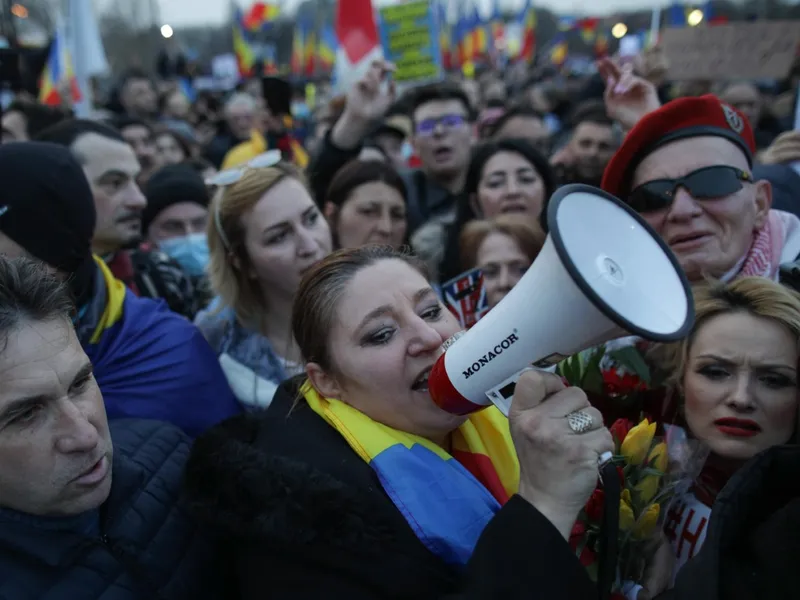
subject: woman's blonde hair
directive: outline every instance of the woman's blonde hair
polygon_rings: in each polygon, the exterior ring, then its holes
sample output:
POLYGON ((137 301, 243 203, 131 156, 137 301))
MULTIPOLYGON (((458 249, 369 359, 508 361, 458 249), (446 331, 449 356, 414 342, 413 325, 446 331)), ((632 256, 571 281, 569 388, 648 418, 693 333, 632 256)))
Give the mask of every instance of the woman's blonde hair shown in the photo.
POLYGON ((492 233, 500 233, 508 236, 518 245, 520 249, 532 262, 541 250, 545 240, 546 236, 536 225, 521 221, 519 216, 501 215, 491 220, 473 220, 465 225, 459 237, 460 258, 462 269, 467 270, 476 267, 479 250, 485 239, 492 233))
POLYGON ((800 295, 784 286, 763 277, 746 277, 727 283, 715 282, 694 287, 695 311, 695 324, 690 335, 679 342, 664 345, 654 348, 651 357, 657 368, 667 377, 667 385, 682 393, 682 382, 691 348, 697 333, 706 323, 715 317, 730 313, 743 312, 758 317, 771 320, 786 328, 795 338, 800 346, 800 295))
POLYGON ((222 299, 222 306, 232 307, 241 323, 251 327, 257 326, 265 309, 263 296, 258 281, 251 277, 249 269, 251 263, 244 244, 245 229, 242 217, 255 206, 264 194, 286 178, 295 178, 305 185, 303 175, 293 166, 286 162, 270 167, 245 169, 241 179, 234 184, 219 188, 212 201, 211 212, 207 225, 207 234, 210 257, 208 269, 210 283, 214 292, 222 299))

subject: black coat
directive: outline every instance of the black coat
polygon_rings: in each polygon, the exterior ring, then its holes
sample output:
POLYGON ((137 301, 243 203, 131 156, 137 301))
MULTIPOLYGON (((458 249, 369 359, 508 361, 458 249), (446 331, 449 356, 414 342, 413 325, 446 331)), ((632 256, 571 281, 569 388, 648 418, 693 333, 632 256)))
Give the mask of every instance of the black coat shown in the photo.
POLYGON ((115 451, 113 463, 111 494, 100 510, 98 536, 83 530, 67 529, 41 519, 22 515, 17 519, 4 519, 0 526, 0 599, 5 600, 207 600, 229 598, 221 564, 212 543, 201 534, 177 503, 181 489, 182 473, 190 448, 190 439, 175 427, 154 421, 119 420, 110 424, 115 451))
POLYGON ((280 389, 267 412, 232 418, 201 436, 196 442, 187 470, 187 490, 195 517, 212 526, 229 545, 243 599, 261 600, 339 598, 351 600, 464 598, 578 600, 598 597, 586 573, 558 531, 528 502, 515 495, 488 524, 464 573, 456 572, 422 544, 384 491, 374 472, 349 446, 341 436, 303 402, 291 411, 297 389, 288 381, 280 389))
POLYGON ((679 571, 675 588, 657 600, 715 600, 786 599, 800 597, 796 574, 800 557, 800 445, 776 446, 753 458, 734 475, 718 496, 713 506, 706 539, 699 553, 679 571))

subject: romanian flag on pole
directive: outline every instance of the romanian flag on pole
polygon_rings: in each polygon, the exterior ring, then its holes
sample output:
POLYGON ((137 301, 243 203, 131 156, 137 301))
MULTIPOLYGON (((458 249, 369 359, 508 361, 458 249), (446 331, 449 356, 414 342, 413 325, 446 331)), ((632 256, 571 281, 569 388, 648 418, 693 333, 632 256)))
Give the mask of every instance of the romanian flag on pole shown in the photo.
POLYGON ((318 62, 317 49, 317 34, 312 25, 310 25, 307 30, 305 36, 304 65, 303 71, 305 75, 311 76, 316 72, 317 62, 318 62))
POLYGON ((445 70, 449 70, 453 68, 453 63, 451 31, 451 27, 447 20, 445 3, 439 2, 436 5, 436 16, 439 33, 439 40, 442 57, 442 64, 445 70))
POLYGON ((243 22, 243 16, 241 10, 238 8, 234 11, 232 29, 233 27, 233 48, 237 61, 240 77, 250 77, 253 73, 255 62, 255 54, 250 44, 243 22))
POLYGON ((499 0, 493 0, 490 18, 489 20, 490 24, 490 46, 495 46, 497 42, 503 38, 505 34, 505 25, 499 4, 499 0))
POLYGON ((321 67, 326 70, 331 70, 335 64, 336 52, 338 44, 334 28, 332 24, 326 24, 323 28, 318 45, 318 58, 321 67))
POLYGON ((278 6, 273 4, 269 4, 262 2, 256 2, 251 8, 243 20, 243 24, 248 31, 258 31, 276 20, 280 14, 280 10, 278 6))
POLYGON ((291 71, 297 75, 301 75, 304 67, 304 55, 306 47, 305 38, 305 31, 302 23, 299 23, 293 34, 292 50, 290 62, 291 71))
POLYGON ((522 26, 522 41, 519 54, 520 58, 531 61, 535 57, 536 49, 536 27, 537 23, 535 10, 531 4, 531 0, 527 0, 518 16, 518 21, 522 26))
POLYGON ((604 57, 608 55, 609 47, 609 39, 607 34, 602 31, 598 31, 597 35, 595 39, 594 49, 595 55, 598 59, 604 57))
POLYGON ((457 23, 458 33, 457 41, 459 48, 460 63, 462 66, 466 63, 471 61, 474 55, 474 37, 472 34, 472 29, 470 16, 466 12, 462 12, 457 23))
POLYGON ((581 36, 586 44, 593 44, 596 38, 599 21, 599 18, 585 18, 578 21, 577 25, 580 32, 581 36))
POLYGON ((67 44, 63 22, 59 16, 56 24, 56 28, 43 74, 41 79, 39 97, 40 102, 47 105, 58 106, 68 99, 62 98, 61 93, 68 82, 70 95, 69 99, 72 103, 81 102, 82 96, 73 69, 71 58, 67 44))
POLYGON ((488 50, 488 45, 486 25, 483 21, 478 10, 477 5, 473 4, 470 22, 472 29, 472 36, 473 40, 472 49, 473 54, 472 57, 473 60, 484 55, 488 50))
POLYGON ((568 53, 568 45, 565 36, 561 33, 559 33, 554 41, 549 54, 550 62, 557 67, 563 65, 566 60, 568 53))

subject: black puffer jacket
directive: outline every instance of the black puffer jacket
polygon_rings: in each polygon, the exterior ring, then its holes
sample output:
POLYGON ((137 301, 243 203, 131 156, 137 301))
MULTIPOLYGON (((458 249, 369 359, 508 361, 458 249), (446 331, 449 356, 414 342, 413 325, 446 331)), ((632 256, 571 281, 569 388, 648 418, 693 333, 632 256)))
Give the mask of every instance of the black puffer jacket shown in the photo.
POLYGON ((110 425, 115 450, 110 497, 100 509, 100 536, 93 536, 75 528, 66 528, 36 517, 4 518, 0 525, 0 600, 193 600, 235 598, 223 581, 223 567, 212 546, 186 516, 178 502, 183 470, 190 448, 189 438, 178 429, 155 421, 119 420, 110 425))
POLYGON ((800 445, 776 446, 753 458, 731 478, 714 503, 706 539, 698 555, 688 562, 679 573, 675 588, 656 600, 741 600, 797 598, 799 593, 796 574, 800 556, 800 445))

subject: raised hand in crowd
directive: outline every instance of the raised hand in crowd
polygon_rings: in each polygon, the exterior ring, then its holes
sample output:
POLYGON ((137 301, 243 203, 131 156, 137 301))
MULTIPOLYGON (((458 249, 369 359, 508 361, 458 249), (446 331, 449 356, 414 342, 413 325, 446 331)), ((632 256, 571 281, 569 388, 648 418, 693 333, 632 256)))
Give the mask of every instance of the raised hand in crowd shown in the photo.
POLYGON ((519 495, 528 501, 552 523, 567 540, 576 518, 597 485, 598 477, 598 459, 605 452, 613 452, 614 446, 611 434, 604 426, 602 414, 590 405, 586 395, 581 389, 574 387, 566 388, 559 376, 539 371, 530 371, 522 375, 517 384, 509 416, 510 428, 520 466, 519 495), (578 411, 592 419, 591 429, 578 434, 570 428, 567 416, 578 411))
POLYGON ((800 162, 800 130, 794 130, 785 132, 779 135, 767 149, 760 155, 760 162, 763 164, 788 164, 796 162, 800 162))
POLYGON ((604 99, 609 117, 619 122, 625 130, 629 130, 646 114, 659 108, 661 105, 655 85, 646 79, 635 74, 633 65, 629 63, 621 66, 609 58, 605 58, 597 62, 598 69, 606 84, 604 99))
POLYGON ((369 131, 375 121, 383 117, 395 99, 396 92, 394 83, 390 78, 395 69, 392 63, 382 60, 378 60, 373 62, 362 78, 349 88, 346 98, 346 105, 343 113, 331 132, 333 143, 340 148, 346 149, 355 148, 369 131))
POLYGON ((642 77, 653 84, 658 87, 667 81, 669 62, 661 46, 656 45, 644 50, 635 59, 633 64, 635 74, 642 77))

